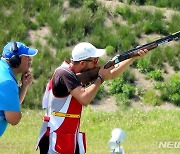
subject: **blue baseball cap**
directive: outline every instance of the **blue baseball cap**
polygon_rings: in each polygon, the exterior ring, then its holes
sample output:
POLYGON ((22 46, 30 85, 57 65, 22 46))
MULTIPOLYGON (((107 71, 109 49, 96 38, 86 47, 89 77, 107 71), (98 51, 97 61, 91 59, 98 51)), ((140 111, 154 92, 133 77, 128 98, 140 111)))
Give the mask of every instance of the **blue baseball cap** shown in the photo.
POLYGON ((13 42, 9 42, 8 44, 4 46, 3 50, 2 57, 8 59, 10 58, 14 55, 18 55, 19 56, 23 55, 28 56, 35 56, 37 54, 38 50, 36 49, 27 47, 26 45, 20 42, 17 42, 13 41, 13 42), (17 48, 15 52, 12 46, 13 44, 13 43, 16 43, 17 44, 17 48))

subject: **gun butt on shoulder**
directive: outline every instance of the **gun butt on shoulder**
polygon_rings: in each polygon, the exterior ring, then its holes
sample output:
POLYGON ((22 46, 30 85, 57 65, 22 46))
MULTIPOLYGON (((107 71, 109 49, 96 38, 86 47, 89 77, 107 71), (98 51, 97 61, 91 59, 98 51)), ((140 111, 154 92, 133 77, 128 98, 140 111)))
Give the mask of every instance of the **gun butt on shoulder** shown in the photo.
POLYGON ((98 74, 100 67, 95 67, 97 68, 94 68, 90 70, 89 70, 79 73, 76 74, 77 78, 81 83, 82 85, 86 85, 92 82, 97 79, 98 75, 98 74))

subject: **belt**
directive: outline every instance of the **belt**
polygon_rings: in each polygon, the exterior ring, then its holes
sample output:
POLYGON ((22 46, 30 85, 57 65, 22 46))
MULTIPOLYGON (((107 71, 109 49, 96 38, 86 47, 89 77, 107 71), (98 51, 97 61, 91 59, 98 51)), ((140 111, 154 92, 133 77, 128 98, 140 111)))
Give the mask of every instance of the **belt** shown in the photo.
POLYGON ((74 118, 80 118, 80 115, 78 114, 71 114, 59 112, 52 112, 52 115, 55 116, 63 117, 74 118))

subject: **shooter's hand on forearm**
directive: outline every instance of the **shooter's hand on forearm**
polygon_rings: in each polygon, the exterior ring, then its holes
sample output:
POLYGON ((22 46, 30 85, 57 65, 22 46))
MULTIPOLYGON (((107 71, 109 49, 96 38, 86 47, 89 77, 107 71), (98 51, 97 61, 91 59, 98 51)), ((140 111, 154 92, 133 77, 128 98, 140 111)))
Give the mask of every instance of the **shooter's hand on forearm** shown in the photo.
POLYGON ((133 58, 138 59, 139 59, 145 56, 148 52, 148 50, 146 49, 142 50, 139 50, 138 52, 139 56, 133 58))

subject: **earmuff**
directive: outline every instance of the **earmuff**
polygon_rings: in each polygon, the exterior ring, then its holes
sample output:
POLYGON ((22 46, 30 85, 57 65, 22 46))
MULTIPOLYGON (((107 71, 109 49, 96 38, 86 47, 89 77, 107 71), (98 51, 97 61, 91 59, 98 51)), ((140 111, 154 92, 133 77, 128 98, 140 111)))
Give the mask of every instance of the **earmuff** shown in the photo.
POLYGON ((18 50, 17 43, 16 42, 12 42, 11 49, 15 55, 12 56, 9 60, 10 66, 14 68, 20 67, 19 66, 21 63, 21 57, 15 54, 19 51, 18 50))

